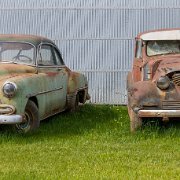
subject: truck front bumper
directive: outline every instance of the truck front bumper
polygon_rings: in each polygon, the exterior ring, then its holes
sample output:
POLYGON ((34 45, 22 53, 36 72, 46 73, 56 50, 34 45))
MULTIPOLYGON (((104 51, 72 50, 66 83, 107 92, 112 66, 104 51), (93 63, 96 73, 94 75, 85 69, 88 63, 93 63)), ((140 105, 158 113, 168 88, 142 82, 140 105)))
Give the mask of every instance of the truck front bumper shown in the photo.
POLYGON ((138 116, 141 117, 180 117, 180 110, 139 110, 138 112, 138 116))
POLYGON ((23 121, 23 116, 19 115, 12 114, 14 115, 0 115, 0 124, 16 124, 24 122, 23 121))

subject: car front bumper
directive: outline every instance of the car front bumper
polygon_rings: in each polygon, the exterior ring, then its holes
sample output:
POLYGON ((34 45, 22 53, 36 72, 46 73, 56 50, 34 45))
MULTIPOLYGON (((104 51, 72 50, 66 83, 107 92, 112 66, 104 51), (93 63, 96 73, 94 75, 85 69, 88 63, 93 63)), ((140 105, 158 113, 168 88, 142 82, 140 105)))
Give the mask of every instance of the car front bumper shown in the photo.
POLYGON ((18 115, 12 114, 14 115, 0 115, 0 124, 15 124, 22 123, 24 118, 22 117, 24 116, 18 115))
POLYGON ((180 117, 180 110, 139 110, 138 112, 138 116, 141 117, 180 117))

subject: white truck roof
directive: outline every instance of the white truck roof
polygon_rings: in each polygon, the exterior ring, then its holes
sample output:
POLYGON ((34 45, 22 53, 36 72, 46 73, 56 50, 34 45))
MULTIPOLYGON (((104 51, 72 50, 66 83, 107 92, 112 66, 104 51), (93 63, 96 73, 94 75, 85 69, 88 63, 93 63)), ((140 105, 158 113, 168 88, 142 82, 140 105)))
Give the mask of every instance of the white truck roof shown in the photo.
POLYGON ((180 40, 180 30, 163 30, 165 31, 161 30, 163 31, 158 31, 148 32, 141 35, 140 36, 141 39, 146 41, 151 40, 180 40))

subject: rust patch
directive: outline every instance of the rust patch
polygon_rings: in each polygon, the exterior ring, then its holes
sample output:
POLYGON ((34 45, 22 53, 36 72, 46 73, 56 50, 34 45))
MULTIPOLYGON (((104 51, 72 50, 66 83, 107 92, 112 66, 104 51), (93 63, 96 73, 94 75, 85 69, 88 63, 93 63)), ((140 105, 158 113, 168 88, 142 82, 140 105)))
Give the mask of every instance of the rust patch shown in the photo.
POLYGON ((8 74, 23 73, 36 73, 36 69, 37 68, 33 67, 27 65, 13 64, 7 64, 1 63, 0 68, 0 75, 8 74))
POLYGON ((48 72, 44 73, 46 74, 50 77, 53 77, 59 74, 58 72, 48 72))
POLYGON ((78 86, 78 78, 80 74, 76 72, 71 71, 69 74, 68 82, 68 86, 67 91, 68 94, 76 91, 78 86))
POLYGON ((16 76, 18 79, 20 75, 20 77, 25 77, 30 76, 34 74, 36 74, 36 68, 34 67, 32 67, 24 65, 7 64, 6 64, 1 64, 0 67, 0 81, 2 81, 7 80, 11 78, 15 78, 16 80, 16 76))

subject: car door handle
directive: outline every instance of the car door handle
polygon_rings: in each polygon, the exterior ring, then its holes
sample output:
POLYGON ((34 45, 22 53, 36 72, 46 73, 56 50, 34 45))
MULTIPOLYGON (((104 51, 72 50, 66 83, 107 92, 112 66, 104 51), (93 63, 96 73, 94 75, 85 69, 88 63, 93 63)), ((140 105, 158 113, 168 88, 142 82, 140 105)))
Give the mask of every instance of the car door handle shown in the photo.
POLYGON ((58 68, 57 71, 62 71, 62 68, 58 68))

